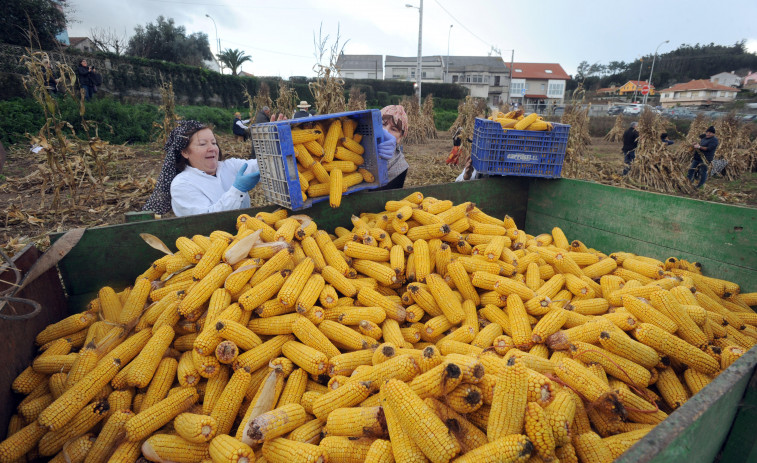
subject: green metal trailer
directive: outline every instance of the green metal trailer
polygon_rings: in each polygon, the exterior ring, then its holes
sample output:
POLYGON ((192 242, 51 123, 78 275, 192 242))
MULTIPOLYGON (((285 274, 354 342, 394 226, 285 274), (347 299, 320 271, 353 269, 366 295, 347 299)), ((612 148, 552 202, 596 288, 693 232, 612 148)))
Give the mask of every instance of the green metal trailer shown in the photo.
MULTIPOLYGON (((332 230, 338 226, 349 226, 352 212, 382 210, 385 202, 407 196, 410 191, 421 191, 425 195, 456 202, 473 201, 483 210, 494 216, 512 215, 519 227, 532 234, 548 232, 558 225, 570 240, 577 239, 606 253, 622 250, 662 259, 673 256, 703 263, 705 274, 737 282, 745 293, 757 291, 757 209, 694 200, 567 179, 548 180, 519 177, 498 177, 469 182, 427 186, 411 189, 361 193, 343 197, 341 208, 333 209, 323 202, 304 212, 311 216, 321 229, 332 230)), ((102 286, 126 287, 161 254, 144 243, 138 234, 151 233, 170 245, 180 236, 209 233, 217 229, 234 231, 237 214, 275 210, 272 206, 260 209, 233 211, 182 218, 142 221, 87 230, 78 243, 58 265, 60 280, 53 270, 25 289, 21 296, 44 299, 45 310, 40 316, 23 322, 0 320, 0 344, 4 361, 0 369, 0 392, 10 390, 10 382, 32 360, 34 334, 69 311, 81 311, 102 286)), ((757 447, 751 427, 757 423, 757 350, 753 349, 616 461, 625 462, 724 462, 757 461, 757 447)), ((0 436, 4 434, 16 397, 4 392, 0 406, 0 436)), ((52 242, 62 235, 54 234, 52 242)))

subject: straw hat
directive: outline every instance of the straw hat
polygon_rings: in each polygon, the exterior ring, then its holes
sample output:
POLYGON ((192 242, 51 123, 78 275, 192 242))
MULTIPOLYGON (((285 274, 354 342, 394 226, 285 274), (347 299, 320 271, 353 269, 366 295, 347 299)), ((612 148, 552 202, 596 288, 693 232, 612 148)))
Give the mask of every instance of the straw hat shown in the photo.
POLYGON ((295 107, 305 110, 306 110, 311 107, 311 106, 307 101, 303 100, 295 107))

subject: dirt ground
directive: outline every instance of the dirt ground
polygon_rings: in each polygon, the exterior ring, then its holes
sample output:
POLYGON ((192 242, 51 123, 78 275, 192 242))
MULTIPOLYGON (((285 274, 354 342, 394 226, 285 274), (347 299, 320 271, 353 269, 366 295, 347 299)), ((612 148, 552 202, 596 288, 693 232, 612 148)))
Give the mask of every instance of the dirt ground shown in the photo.
MULTIPOLYGON (((57 213, 51 209, 53 193, 37 170, 46 165, 44 157, 31 153, 28 146, 19 144, 7 148, 8 156, 0 176, 0 210, 5 212, 0 218, 0 244, 7 252, 19 249, 26 243, 33 242, 44 247, 49 242, 47 236, 50 232, 63 231, 78 227, 90 227, 123 223, 125 212, 139 210, 151 192, 164 159, 161 144, 155 143, 147 145, 125 146, 109 146, 103 158, 106 174, 103 187, 81 187, 75 205, 68 191, 61 192, 61 206, 57 213)), ((446 165, 444 161, 452 146, 449 132, 439 132, 438 137, 423 144, 405 145, 405 154, 410 167, 405 186, 410 187, 454 181, 462 168, 446 165)), ((752 173, 737 181, 729 182, 722 179, 709 180, 703 190, 695 194, 694 198, 718 202, 725 202, 757 207, 757 173, 752 173)), ((619 173, 623 169, 619 143, 612 143, 594 137, 588 153, 619 173)), ((226 156, 245 157, 249 154, 249 144, 234 141, 231 136, 220 134, 219 140, 226 156)), ((268 204, 261 189, 254 189, 252 196, 253 207, 268 204)))

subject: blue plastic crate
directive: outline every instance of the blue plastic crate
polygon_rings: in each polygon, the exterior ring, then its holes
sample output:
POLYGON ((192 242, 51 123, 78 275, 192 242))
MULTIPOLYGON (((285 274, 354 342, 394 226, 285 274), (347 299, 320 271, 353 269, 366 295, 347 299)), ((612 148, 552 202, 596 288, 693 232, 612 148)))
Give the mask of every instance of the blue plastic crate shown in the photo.
POLYGON ((387 161, 377 157, 377 137, 381 135, 382 121, 380 111, 376 109, 329 114, 250 126, 251 137, 261 174, 260 184, 265 191, 266 200, 292 210, 305 209, 320 201, 328 200, 328 196, 314 197, 303 202, 291 133, 291 128, 306 123, 343 117, 350 117, 358 122, 355 132, 363 135, 360 143, 365 149, 363 156, 365 163, 361 166, 373 174, 375 181, 370 183, 364 182, 349 188, 345 195, 364 190, 379 188, 387 183, 387 161))
POLYGON ((556 178, 560 177, 568 139, 570 125, 554 123, 552 131, 503 130, 501 125, 497 122, 486 119, 476 118, 474 128, 474 134, 472 140, 472 165, 477 172, 485 174, 556 178))

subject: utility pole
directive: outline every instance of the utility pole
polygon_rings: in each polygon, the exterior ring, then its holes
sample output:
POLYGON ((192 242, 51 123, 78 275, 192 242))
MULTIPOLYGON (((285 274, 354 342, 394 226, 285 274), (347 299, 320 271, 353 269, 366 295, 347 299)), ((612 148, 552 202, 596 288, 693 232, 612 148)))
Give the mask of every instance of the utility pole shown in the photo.
POLYGON ((657 47, 655 51, 651 68, 649 78, 648 85, 649 83, 649 91, 646 96, 645 94, 644 97, 644 104, 646 104, 647 100, 648 97, 652 90, 652 77, 656 58, 657 52, 658 51, 660 46, 664 44, 669 43, 669 40, 665 40, 664 42, 660 43, 657 47))
POLYGON ((415 8, 419 10, 419 23, 418 46, 417 66, 416 73, 416 80, 418 93, 419 111, 421 110, 422 106, 422 97, 421 93, 422 81, 422 22, 423 4, 423 0, 420 0, 420 6, 416 7, 410 4, 404 5, 409 8, 415 8))
POLYGON ((634 87, 634 91, 633 98, 632 102, 635 102, 638 88, 638 84, 640 81, 641 74, 643 66, 643 58, 644 57, 640 58, 640 64, 639 75, 637 79, 637 83, 634 87))

